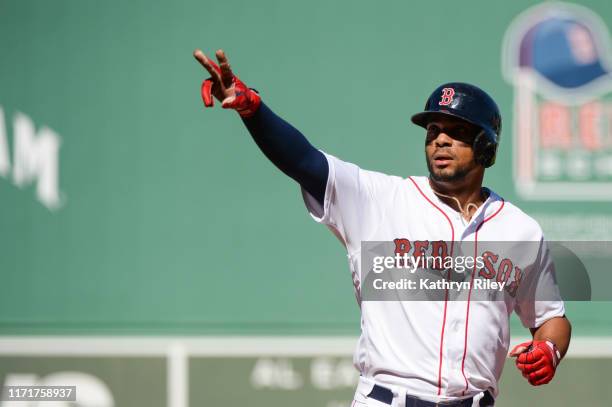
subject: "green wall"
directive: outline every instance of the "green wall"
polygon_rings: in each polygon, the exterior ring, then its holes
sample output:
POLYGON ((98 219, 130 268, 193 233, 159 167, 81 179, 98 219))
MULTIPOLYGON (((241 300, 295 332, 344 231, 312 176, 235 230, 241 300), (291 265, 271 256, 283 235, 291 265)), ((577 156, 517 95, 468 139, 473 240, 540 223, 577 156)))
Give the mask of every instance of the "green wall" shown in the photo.
MULTIPOLYGON (((184 1, 180 2, 12 1, 0 0, 0 103, 5 123, 0 122, 0 135, 8 144, 10 167, 0 170, 0 334, 107 334, 242 333, 302 334, 357 333, 358 312, 342 247, 328 231, 311 221, 303 206, 298 188, 262 156, 234 112, 203 109, 198 90, 205 73, 190 55, 197 46, 212 54, 216 48, 224 48, 240 78, 259 90, 266 104, 305 133, 315 146, 360 166, 399 175, 424 174, 423 133, 408 120, 439 83, 454 80, 472 82, 490 91, 498 101, 506 120, 497 164, 487 172, 487 184, 532 215, 588 217, 610 221, 610 202, 523 201, 511 181, 513 88, 501 75, 501 49, 504 33, 515 16, 535 2, 529 1, 410 2, 286 1, 184 1), (28 116, 39 131, 48 126, 59 139, 57 196, 40 197, 36 184, 16 180, 15 117, 28 116)), ((611 303, 568 304, 576 334, 612 334, 611 303)), ((601 0, 580 2, 608 22, 612 21, 612 2, 601 0)))

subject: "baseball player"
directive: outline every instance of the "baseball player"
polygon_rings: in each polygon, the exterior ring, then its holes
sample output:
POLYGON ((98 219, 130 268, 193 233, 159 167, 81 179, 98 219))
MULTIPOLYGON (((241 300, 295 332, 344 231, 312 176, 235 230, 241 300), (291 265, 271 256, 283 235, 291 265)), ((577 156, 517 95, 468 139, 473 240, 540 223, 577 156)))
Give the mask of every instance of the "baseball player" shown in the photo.
MULTIPOLYGON (((475 86, 463 83, 447 83, 437 88, 428 99, 424 111, 411 117, 413 122, 426 129, 425 148, 429 176, 403 178, 365 170, 314 148, 299 131, 273 113, 262 101, 258 93, 245 85, 232 71, 223 50, 216 52, 219 66, 197 49, 194 55, 211 76, 202 83, 202 96, 206 107, 212 107, 215 97, 224 108, 236 110, 260 149, 279 169, 299 183, 307 207, 314 220, 329 227, 345 246, 361 312, 361 333, 354 356, 354 363, 361 375, 352 406, 374 406, 425 407, 441 405, 454 406, 492 406, 498 394, 498 384, 509 347, 509 317, 514 310, 532 334, 532 340, 518 345, 510 352, 523 376, 535 387, 550 382, 569 345, 571 328, 555 281, 554 266, 538 223, 492 190, 482 186, 485 169, 494 164, 501 130, 501 118, 498 107, 489 95, 475 86), (367 267, 361 264, 362 243, 369 241, 394 242, 401 252, 412 251, 413 255, 425 254, 444 243, 443 250, 452 252, 463 242, 471 242, 475 247, 488 241, 530 242, 534 250, 521 252, 521 256, 504 258, 504 253, 486 252, 483 257, 484 263, 471 275, 508 285, 502 301, 472 301, 473 289, 469 288, 467 301, 450 301, 448 287, 444 298, 434 301, 362 301, 361 292, 367 267), (545 300, 537 300, 536 294, 544 287, 549 294, 545 300)), ((443 276, 450 281, 452 275, 449 269, 443 276)))

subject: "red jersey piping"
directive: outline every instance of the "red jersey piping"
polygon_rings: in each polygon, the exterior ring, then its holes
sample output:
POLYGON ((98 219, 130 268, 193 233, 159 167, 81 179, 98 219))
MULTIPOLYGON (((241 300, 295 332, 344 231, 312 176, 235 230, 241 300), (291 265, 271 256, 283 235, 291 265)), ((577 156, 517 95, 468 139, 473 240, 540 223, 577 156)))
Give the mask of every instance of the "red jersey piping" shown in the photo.
MULTIPOLYGON (((465 395, 465 392, 468 388, 468 383, 467 378, 464 371, 465 361, 467 353, 467 346, 468 330, 469 318, 470 304, 471 292, 476 272, 476 262, 473 269, 473 274, 471 278, 470 287, 468 294, 465 328, 464 343, 464 350, 461 367, 461 372, 465 381, 465 387, 463 391, 462 390, 462 395, 465 395)), ((476 259, 478 255, 477 251, 478 237, 478 233, 481 228, 486 222, 490 220, 497 215, 501 211, 504 206, 505 202, 502 197, 501 206, 490 216, 482 221, 477 227, 475 233, 474 248, 474 259, 476 259)))
MULTIPOLYGON (((448 288, 445 291, 445 299, 443 315, 443 320, 440 337, 439 357, 438 376, 438 395, 442 394, 441 393, 441 383, 442 377, 441 370, 442 372, 443 348, 444 334, 446 321, 448 298, 448 288)), ((448 215, 439 207, 426 196, 417 184, 412 177, 407 177, 414 185, 421 195, 446 218, 450 226, 451 230, 451 243, 450 256, 453 257, 454 241, 454 236, 455 234, 453 225, 448 215)), ((447 273, 447 280, 449 280, 450 274, 450 269, 447 273)))

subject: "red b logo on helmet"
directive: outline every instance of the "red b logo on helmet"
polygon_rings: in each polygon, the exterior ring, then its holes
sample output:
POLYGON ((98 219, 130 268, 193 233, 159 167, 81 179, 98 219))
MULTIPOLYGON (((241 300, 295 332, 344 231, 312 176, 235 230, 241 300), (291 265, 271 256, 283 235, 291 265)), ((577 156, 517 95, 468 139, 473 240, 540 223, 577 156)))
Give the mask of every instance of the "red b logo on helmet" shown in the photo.
POLYGON ((442 90, 442 94, 441 99, 439 103, 440 106, 446 106, 450 105, 453 100, 453 99, 455 92, 453 88, 443 88, 442 90))

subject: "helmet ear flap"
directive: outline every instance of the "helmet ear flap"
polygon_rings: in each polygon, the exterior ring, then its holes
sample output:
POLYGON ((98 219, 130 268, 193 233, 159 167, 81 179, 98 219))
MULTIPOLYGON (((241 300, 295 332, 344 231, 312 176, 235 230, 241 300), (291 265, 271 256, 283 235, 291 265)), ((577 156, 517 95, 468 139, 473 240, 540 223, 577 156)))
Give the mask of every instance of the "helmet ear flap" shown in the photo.
POLYGON ((477 135, 474 140, 473 144, 474 158, 477 163, 484 166, 486 168, 490 167, 494 164, 496 155, 497 143, 493 142, 490 138, 485 130, 483 128, 477 135))

